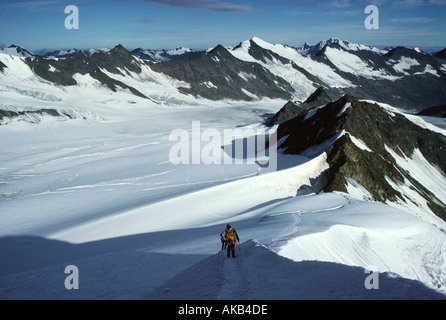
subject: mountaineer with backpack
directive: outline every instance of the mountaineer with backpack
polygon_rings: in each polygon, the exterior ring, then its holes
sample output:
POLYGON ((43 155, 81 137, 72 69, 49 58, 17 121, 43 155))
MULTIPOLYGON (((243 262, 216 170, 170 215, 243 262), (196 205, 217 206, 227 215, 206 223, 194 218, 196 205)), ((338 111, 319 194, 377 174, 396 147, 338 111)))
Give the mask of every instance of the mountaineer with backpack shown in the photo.
POLYGON ((235 258, 235 245, 236 241, 240 242, 237 232, 228 224, 226 228, 225 239, 226 237, 227 249, 227 257, 230 257, 230 253, 232 252, 232 257, 235 258))

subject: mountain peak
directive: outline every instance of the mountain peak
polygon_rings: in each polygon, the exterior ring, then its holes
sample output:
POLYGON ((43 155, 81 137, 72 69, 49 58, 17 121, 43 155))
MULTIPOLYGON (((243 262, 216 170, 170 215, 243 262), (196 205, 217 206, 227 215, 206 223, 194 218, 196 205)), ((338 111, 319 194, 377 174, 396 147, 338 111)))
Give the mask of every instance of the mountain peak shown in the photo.
POLYGON ((228 52, 228 51, 223 45, 219 44, 211 50, 206 53, 211 54, 213 54, 222 53, 226 55, 228 52))
POLYGON ((311 94, 309 98, 304 102, 302 103, 290 101, 272 118, 268 124, 270 126, 279 125, 289 120, 294 118, 304 111, 307 111, 312 108, 327 104, 333 101, 330 97, 327 92, 323 87, 319 87, 315 92, 311 94))
POLYGON ((262 42, 264 41, 260 38, 256 36, 254 36, 249 40, 254 41, 258 41, 262 42))
POLYGON ((36 55, 19 45, 13 44, 10 45, 10 46, 1 50, 0 51, 6 54, 23 57, 32 57, 36 55))
POLYGON ((26 50, 25 48, 19 45, 13 44, 11 44, 8 48, 12 49, 13 48, 20 50, 26 50))
POLYGON ((124 62, 131 65, 133 63, 134 57, 123 45, 119 44, 112 49, 108 52, 107 53, 99 52, 100 55, 107 54, 112 56, 119 60, 115 63, 119 64, 124 62))
POLYGON ((324 87, 319 87, 314 93, 310 95, 304 103, 308 104, 312 103, 313 104, 317 104, 317 106, 325 104, 333 100, 331 100, 324 87))
POLYGON ((320 55, 323 53, 323 49, 327 46, 339 48, 341 43, 345 43, 337 38, 333 37, 329 39, 321 41, 315 45, 311 45, 307 42, 305 42, 305 44, 295 48, 297 51, 303 55, 308 56, 315 56, 320 55))
POLYGON ((258 37, 254 36, 250 41, 251 41, 262 47, 268 46, 272 45, 271 44, 258 37))
POLYGON ((128 52, 128 50, 121 44, 116 45, 111 51, 110 49, 110 53, 112 51, 124 51, 128 52))
POLYGON ((418 49, 418 50, 414 48, 414 49, 401 46, 399 46, 390 50, 385 56, 391 58, 399 58, 403 56, 411 58, 414 58, 423 55, 427 55, 424 53, 418 49))
POLYGON ((341 40, 335 37, 332 37, 325 42, 327 43, 337 43, 341 42, 341 40))

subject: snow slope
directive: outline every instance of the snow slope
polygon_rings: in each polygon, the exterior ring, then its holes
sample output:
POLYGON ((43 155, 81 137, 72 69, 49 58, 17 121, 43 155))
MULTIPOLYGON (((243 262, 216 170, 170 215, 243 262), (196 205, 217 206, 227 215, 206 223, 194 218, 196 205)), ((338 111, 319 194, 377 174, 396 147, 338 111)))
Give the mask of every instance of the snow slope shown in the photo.
MULTIPOLYGON (((309 57, 304 56, 295 49, 284 45, 276 44, 272 45, 256 37, 255 37, 249 41, 242 42, 241 45, 229 51, 233 55, 240 60, 261 63, 263 63, 256 59, 249 54, 250 45, 250 41, 265 49, 269 50, 291 61, 315 76, 318 77, 325 83, 331 87, 340 88, 347 88, 353 86, 353 84, 339 75, 331 68, 327 65, 316 62, 309 57)), ((302 74, 288 65, 283 65, 280 61, 274 60, 266 63, 264 66, 277 75, 285 77, 296 84, 301 86, 307 91, 302 93, 299 99, 306 99, 315 89, 309 80, 302 74)))
POLYGON ((342 50, 327 47, 325 51, 325 56, 340 70, 344 72, 349 73, 356 75, 361 76, 367 79, 379 79, 396 80, 400 78, 389 74, 383 69, 378 70, 374 69, 365 61, 361 59, 357 56, 342 50))
MULTIPOLYGON (((56 117, 43 117, 39 123, 14 121, 0 127, 0 299, 344 299, 445 299, 446 283, 444 253, 446 242, 445 226, 435 226, 403 210, 386 205, 358 200, 346 194, 316 194, 328 167, 325 154, 313 159, 300 156, 278 155, 278 171, 260 176, 258 164, 175 165, 170 162, 169 153, 175 142, 168 139, 172 130, 183 129, 191 135, 191 144, 207 142, 193 134, 192 121, 200 121, 201 130, 212 129, 220 132, 241 127, 262 128, 263 115, 278 111, 285 101, 258 101, 254 103, 212 102, 184 97, 181 104, 162 104, 136 97, 129 92, 113 92, 80 76, 78 85, 64 88, 52 86, 25 68, 20 75, 0 74, 1 103, 12 108, 34 107, 84 111, 98 116, 61 120, 56 117), (228 222, 235 227, 242 241, 236 259, 227 259, 221 249, 219 235, 228 222), (79 290, 65 290, 65 268, 70 264, 79 268, 79 290), (367 290, 365 268, 375 265, 380 273, 379 290, 367 290)), ((2 61, 24 67, 20 57, 3 57, 2 61)), ((179 98, 172 92, 168 97, 179 98)))

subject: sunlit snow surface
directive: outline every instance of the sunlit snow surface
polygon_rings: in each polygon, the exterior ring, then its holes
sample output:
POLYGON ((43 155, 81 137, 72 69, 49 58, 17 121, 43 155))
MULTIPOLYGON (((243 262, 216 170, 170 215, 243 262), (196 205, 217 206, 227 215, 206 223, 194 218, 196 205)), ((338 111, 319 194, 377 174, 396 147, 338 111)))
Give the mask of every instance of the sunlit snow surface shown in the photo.
MULTIPOLYGON (((421 298, 444 299, 440 292, 446 292, 445 225, 439 220, 427 222, 409 210, 357 199, 345 194, 314 194, 328 167, 325 153, 314 158, 279 155, 278 171, 260 176, 257 164, 173 165, 169 160, 169 152, 176 142, 168 139, 173 129, 184 129, 192 135, 192 121, 200 121, 201 130, 214 129, 219 132, 240 127, 263 128, 264 115, 277 112, 285 101, 265 101, 252 103, 212 102, 174 94, 177 82, 168 87, 169 78, 154 79, 152 89, 159 99, 143 99, 126 92, 113 93, 86 76, 78 76, 78 86, 59 88, 40 80, 17 58, 8 56, 3 62, 24 69, 20 74, 0 74, 1 106, 17 110, 25 108, 51 108, 75 112, 84 115, 72 120, 43 115, 31 123, 19 118, 0 126, 0 299, 332 299, 414 299, 421 298), (221 248, 219 235, 228 222, 235 227, 241 239, 236 259, 227 259, 221 248), (77 265, 80 273, 80 289, 69 291, 64 286, 66 265, 77 265), (380 273, 380 290, 366 290, 364 267, 376 266, 380 273)), ((402 165, 409 163, 407 159, 399 159, 402 165)))

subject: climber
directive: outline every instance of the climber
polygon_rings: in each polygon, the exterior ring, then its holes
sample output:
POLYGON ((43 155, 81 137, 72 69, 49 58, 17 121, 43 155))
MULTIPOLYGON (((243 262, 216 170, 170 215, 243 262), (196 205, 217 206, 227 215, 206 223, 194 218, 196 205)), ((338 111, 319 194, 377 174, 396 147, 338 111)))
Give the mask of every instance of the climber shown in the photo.
POLYGON ((232 252, 232 257, 235 258, 235 244, 237 240, 240 245, 240 240, 238 235, 236 231, 228 224, 226 228, 225 239, 226 237, 227 249, 227 257, 230 257, 230 253, 232 252))

